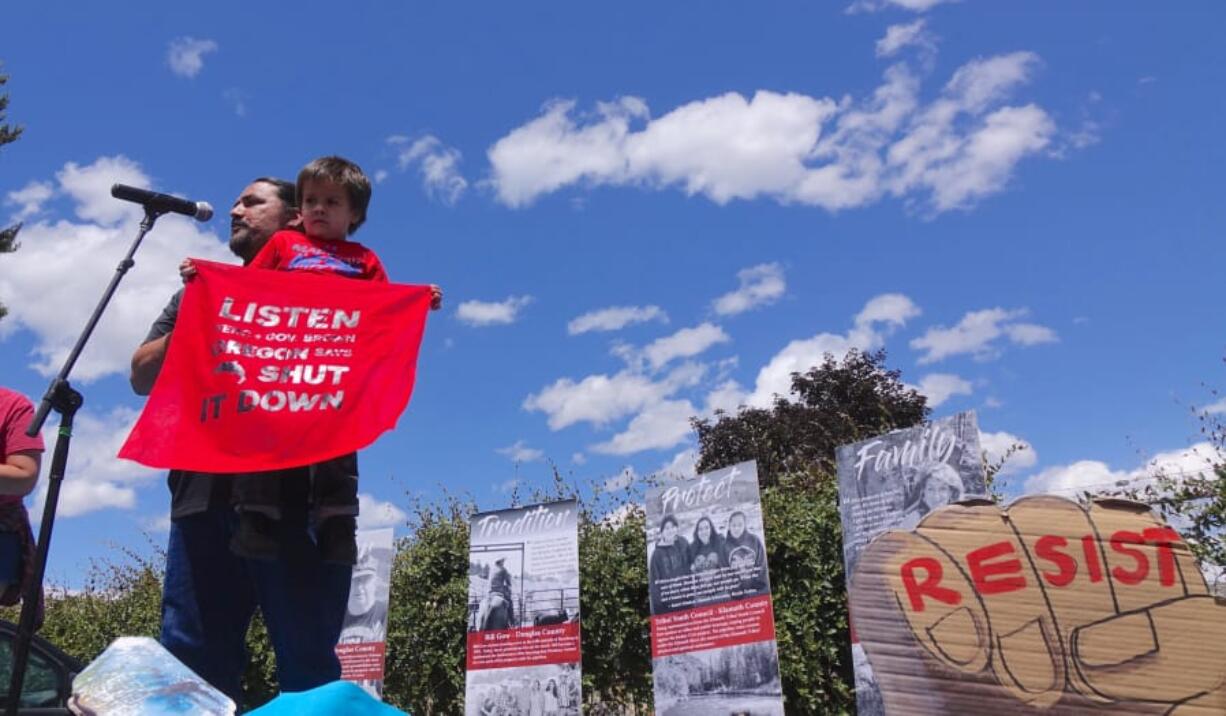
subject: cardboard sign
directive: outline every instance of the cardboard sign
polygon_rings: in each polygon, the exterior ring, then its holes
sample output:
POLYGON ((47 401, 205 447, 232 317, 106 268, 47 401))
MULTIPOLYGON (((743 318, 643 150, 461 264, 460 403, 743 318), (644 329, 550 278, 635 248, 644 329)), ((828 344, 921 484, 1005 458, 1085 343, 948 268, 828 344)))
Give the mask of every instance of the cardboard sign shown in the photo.
POLYGON ((578 505, 574 499, 473 515, 470 521, 469 598, 465 716, 496 714, 553 714, 557 716, 578 716, 581 706, 579 565, 578 560, 578 505))
POLYGON ((308 464, 353 452, 372 443, 381 433, 394 427, 410 398, 430 297, 430 288, 361 281, 332 276, 242 268, 195 260, 198 273, 185 290, 167 356, 146 406, 118 456, 150 466, 209 472, 258 472, 308 464))
MULTIPOLYGON (((911 529, 934 508, 984 494, 985 484, 975 412, 968 411, 912 428, 899 430, 840 447, 836 451, 839 486, 839 503, 843 534, 845 574, 853 575, 862 551, 873 538, 889 529, 911 529)), ((855 639, 855 625, 853 621, 852 657, 855 671, 857 710, 860 716, 882 716, 883 702, 862 646, 855 639)))
POLYGON ((1202 575, 1181 536, 1143 504, 1117 500, 1095 502, 1089 507, 1055 496, 1022 497, 1003 508, 985 501, 947 506, 933 512, 912 531, 890 531, 874 540, 862 554, 851 582, 851 606, 859 639, 866 651, 889 714, 1226 714, 1226 605, 1210 597, 1202 575))

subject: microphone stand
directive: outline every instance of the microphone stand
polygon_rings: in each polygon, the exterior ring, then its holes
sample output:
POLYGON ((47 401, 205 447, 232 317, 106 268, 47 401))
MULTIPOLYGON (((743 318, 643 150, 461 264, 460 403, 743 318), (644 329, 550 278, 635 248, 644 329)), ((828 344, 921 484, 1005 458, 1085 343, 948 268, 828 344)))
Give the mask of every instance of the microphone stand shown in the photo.
POLYGON ((83 402, 83 396, 69 385, 68 377, 123 277, 135 264, 133 257, 143 239, 163 212, 147 207, 137 236, 117 268, 116 272, 59 373, 51 382, 26 433, 30 438, 38 435, 50 411, 54 409, 61 418, 49 473, 49 482, 38 535, 33 574, 23 593, 19 623, 12 649, 12 667, 6 704, 5 716, 17 716, 36 618, 40 604, 47 557, 61 485, 65 473, 74 417, 83 402))

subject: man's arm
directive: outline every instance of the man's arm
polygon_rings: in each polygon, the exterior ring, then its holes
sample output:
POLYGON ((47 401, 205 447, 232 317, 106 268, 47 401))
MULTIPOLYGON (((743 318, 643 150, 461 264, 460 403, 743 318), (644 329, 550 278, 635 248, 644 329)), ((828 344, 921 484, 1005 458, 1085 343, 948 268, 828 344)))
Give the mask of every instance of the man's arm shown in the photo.
POLYGON ((182 295, 182 289, 172 297, 150 329, 143 344, 134 351, 131 362, 130 383, 134 392, 139 395, 148 395, 161 369, 177 317, 180 299, 182 295))
POLYGON ((168 333, 143 344, 137 348, 132 357, 131 364, 130 383, 133 390, 137 395, 148 395, 159 373, 165 358, 171 334, 168 333))

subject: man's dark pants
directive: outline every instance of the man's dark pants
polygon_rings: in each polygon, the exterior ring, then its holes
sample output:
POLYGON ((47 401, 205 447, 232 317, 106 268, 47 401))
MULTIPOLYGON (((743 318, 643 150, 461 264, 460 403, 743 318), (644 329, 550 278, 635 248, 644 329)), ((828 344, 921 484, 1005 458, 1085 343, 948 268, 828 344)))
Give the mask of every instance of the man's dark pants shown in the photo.
POLYGON ((217 506, 172 519, 163 596, 161 644, 191 669, 241 705, 241 678, 247 662, 245 636, 256 606, 261 609, 276 656, 280 688, 284 691, 306 690, 339 679, 340 667, 334 652, 346 610, 352 567, 321 562, 304 510, 286 510, 281 521, 282 555, 276 561, 248 560, 230 553, 229 544, 238 520, 231 507, 217 506))

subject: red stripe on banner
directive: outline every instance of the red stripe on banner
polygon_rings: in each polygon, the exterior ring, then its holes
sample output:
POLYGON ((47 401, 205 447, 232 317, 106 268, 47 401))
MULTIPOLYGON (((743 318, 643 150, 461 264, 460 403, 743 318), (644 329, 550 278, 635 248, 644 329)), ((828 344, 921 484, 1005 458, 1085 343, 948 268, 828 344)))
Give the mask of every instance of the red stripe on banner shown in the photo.
POLYGON ((334 648, 341 666, 341 679, 348 681, 382 680, 384 676, 384 668, 386 647, 385 642, 356 643, 340 644, 334 648))
POLYGON ((468 633, 467 656, 467 669, 473 670, 567 663, 576 663, 580 661, 580 626, 577 622, 556 625, 468 633))
POLYGON ((710 649, 726 647, 774 639, 775 635, 772 604, 770 594, 651 617, 652 658, 655 658, 710 649))

